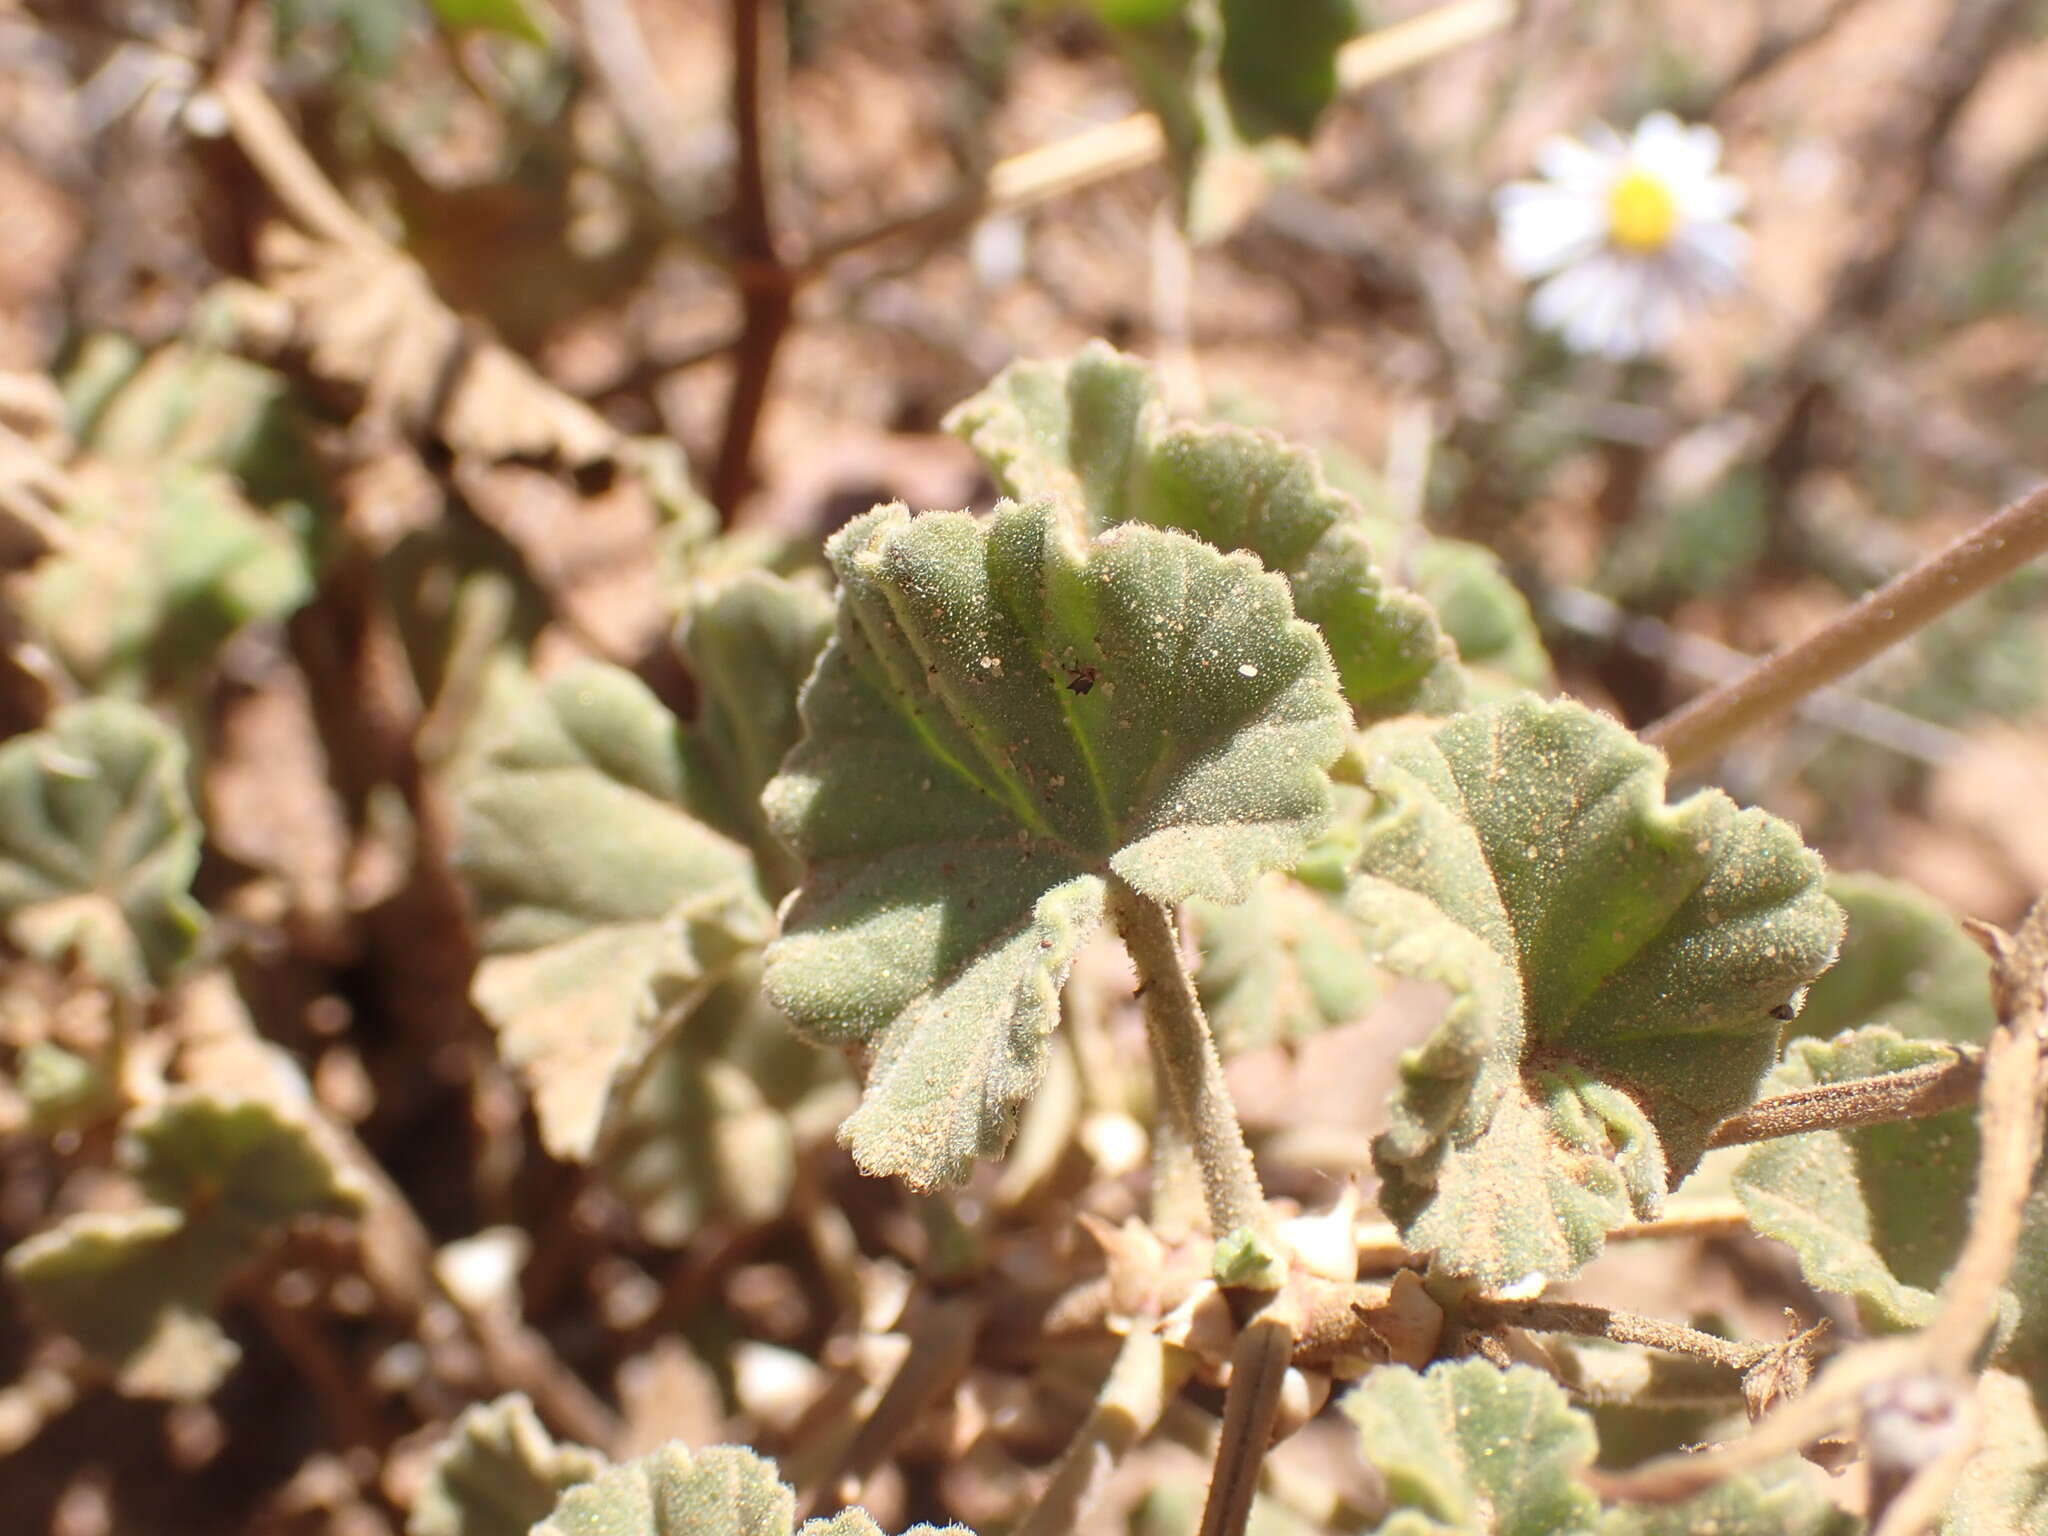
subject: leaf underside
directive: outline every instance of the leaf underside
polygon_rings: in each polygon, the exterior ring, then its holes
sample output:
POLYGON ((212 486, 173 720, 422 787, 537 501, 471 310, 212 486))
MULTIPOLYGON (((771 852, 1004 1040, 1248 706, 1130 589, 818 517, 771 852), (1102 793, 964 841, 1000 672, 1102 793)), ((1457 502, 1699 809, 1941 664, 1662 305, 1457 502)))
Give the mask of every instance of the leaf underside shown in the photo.
POLYGON ((989 520, 882 508, 846 526, 827 549, 840 581, 838 628, 802 699, 807 734, 764 797, 774 827, 804 859, 807 873, 769 960, 769 994, 812 1038, 872 1048, 864 1103, 841 1131, 862 1167, 928 1188, 955 1182, 1008 1143, 1018 1106, 1043 1073, 1043 1041, 1058 1019, 1058 988, 1076 951, 1100 919, 1110 877, 1161 903, 1242 900, 1261 871, 1288 865, 1328 819, 1327 766, 1342 748, 1346 716, 1316 631, 1293 617, 1285 582, 1177 533, 1127 524, 1084 544, 1049 504, 1001 507, 989 520))
POLYGON ((1717 1121, 1750 1102, 1775 1055, 1780 1022, 1771 1015, 1830 962, 1840 935, 1841 914, 1822 892, 1820 864, 1787 825, 1709 790, 1667 807, 1662 759, 1615 722, 1575 703, 1521 699, 1468 712, 1444 723, 1392 721, 1365 736, 1366 784, 1376 795, 1347 902, 1387 969, 1449 986, 1455 1001, 1437 1034, 1404 1057, 1389 1130, 1375 1142, 1383 1207, 1439 1268, 1494 1288, 1569 1275, 1593 1255, 1613 1225, 1654 1212, 1668 1186, 1692 1169, 1717 1121))
POLYGON ((1091 343, 1067 362, 1016 362, 947 417, 945 427, 975 448, 1003 493, 1020 500, 1052 496, 1092 535, 1124 522, 1178 528, 1223 549, 1242 549, 1289 579, 1297 614, 1319 627, 1351 707, 1362 722, 1416 710, 1438 713, 1457 707, 1466 697, 1463 675, 1427 604, 1385 585, 1368 540, 1369 521, 1357 503, 1327 482, 1316 456, 1269 433, 1235 425, 1171 422, 1148 366, 1101 343, 1091 343))

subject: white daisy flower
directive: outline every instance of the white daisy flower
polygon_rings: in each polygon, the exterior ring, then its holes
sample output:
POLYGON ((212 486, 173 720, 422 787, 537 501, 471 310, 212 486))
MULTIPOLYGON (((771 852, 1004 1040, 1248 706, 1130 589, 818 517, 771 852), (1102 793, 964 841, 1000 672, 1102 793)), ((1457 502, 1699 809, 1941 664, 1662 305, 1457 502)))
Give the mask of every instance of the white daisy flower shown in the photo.
POLYGON ((1628 140, 1601 124, 1583 140, 1555 136, 1540 148, 1536 163, 1546 180, 1509 183, 1496 196, 1503 261, 1518 277, 1544 280, 1531 301, 1531 319, 1579 352, 1626 360, 1660 350, 1674 337, 1688 310, 1738 287, 1748 250, 1748 234, 1732 221, 1747 197, 1739 181, 1717 173, 1722 141, 1710 126, 1685 126, 1667 112, 1646 116, 1628 140))

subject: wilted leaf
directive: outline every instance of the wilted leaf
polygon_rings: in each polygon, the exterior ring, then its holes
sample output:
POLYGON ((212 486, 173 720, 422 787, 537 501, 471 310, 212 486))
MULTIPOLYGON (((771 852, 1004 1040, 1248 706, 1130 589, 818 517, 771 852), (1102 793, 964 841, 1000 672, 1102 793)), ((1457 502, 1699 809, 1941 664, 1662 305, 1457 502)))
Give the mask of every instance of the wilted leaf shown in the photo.
POLYGON ((72 534, 62 551, 42 561, 23 579, 19 602, 28 624, 73 678, 91 690, 136 695, 153 686, 188 685, 193 671, 209 665, 223 643, 247 623, 284 618, 307 598, 312 582, 305 555, 285 526, 252 510, 225 473, 173 464, 148 469, 85 465, 75 468, 63 517, 72 534))
MULTIPOLYGON (((1755 1229, 1790 1245, 1811 1284, 1855 1297, 1868 1326, 1920 1327, 1934 1316, 1938 1286, 1960 1252, 1968 1227, 1979 1152, 1975 1110, 1966 1107, 1927 1118, 1781 1138, 1751 1150, 1734 1177, 1734 1187, 1755 1229)), ((2048 1393, 2048 1186, 2041 1174, 2026 1206, 1996 1358, 2027 1381, 2036 1394, 2048 1393)), ((1872 1077, 1951 1059, 1953 1053, 1941 1043, 1905 1039, 1886 1027, 1871 1027, 1828 1041, 1796 1040, 1765 1086, 1770 1093, 1872 1077)))
POLYGON ((359 1182, 317 1147, 307 1130, 268 1105, 184 1091, 136 1114, 123 1138, 123 1158, 154 1205, 130 1212, 81 1212, 20 1244, 6 1256, 7 1271, 41 1310, 93 1352, 117 1366, 123 1389, 134 1395, 197 1398, 209 1393, 238 1355, 209 1317, 223 1284, 272 1229, 306 1214, 355 1214, 364 1204, 359 1182))
POLYGON ((646 687, 621 669, 590 665, 563 674, 523 707, 508 738, 479 771, 463 795, 457 861, 477 908, 484 958, 472 986, 476 1004, 499 1031, 501 1052, 529 1081, 546 1145, 559 1156, 586 1158, 595 1145, 616 1085, 637 1066, 665 1030, 697 1004, 731 965, 766 941, 774 927, 747 852, 688 813, 692 790, 682 730, 646 687))
POLYGON ((1180 529, 1224 549, 1245 549, 1290 581, 1297 614, 1320 628, 1348 699, 1361 719, 1455 707, 1463 698, 1462 674, 1426 603, 1385 587, 1368 542, 1366 519, 1357 504, 1327 483, 1314 454, 1249 427, 1171 423, 1146 365, 1093 342, 1066 362, 1019 362, 947 416, 946 428, 975 447, 1003 492, 1020 500, 1049 496, 1077 515, 1088 534, 1129 522, 1180 529))
POLYGON ((789 851, 769 830, 759 796, 800 734, 796 697, 831 632, 832 600, 820 587, 752 570, 713 587, 690 603, 679 633, 679 645, 699 690, 699 712, 688 743, 694 762, 701 764, 695 803, 707 822, 753 849, 769 895, 778 896, 794 885, 799 871, 789 851))
POLYGON ((190 954, 205 917, 186 892, 199 858, 200 831, 184 783, 186 755, 182 740, 141 706, 105 699, 62 708, 45 728, 0 744, 0 915, 14 944, 43 959, 76 951, 89 969, 113 985, 136 991, 162 982, 190 954))
POLYGON ((2036 1401, 2029 1401, 2025 1384, 2004 1371, 1992 1370, 1979 1379, 1978 1404, 1983 1430, 1983 1442, 1964 1467, 1938 1528, 1942 1536, 2048 1536, 2048 1439, 2036 1401))
POLYGON ((514 1394, 464 1410, 437 1449, 406 1526, 409 1536, 523 1536, 554 1509, 563 1492, 602 1474, 609 1463, 600 1452, 572 1443, 554 1441, 523 1394, 514 1394))
POLYGON ((1803 1474, 1811 1470, 1794 1461, 1754 1474, 1737 1475, 1692 1498, 1676 1504, 1618 1508, 1609 1512, 1598 1527, 1599 1536, 1849 1536, 1863 1528, 1858 1520, 1836 1505, 1803 1474))
POLYGON ((1308 134, 1337 91, 1336 52, 1359 27, 1356 0, 1180 0, 1170 4, 1091 0, 1096 13, 1112 25, 1138 85, 1161 122, 1180 184, 1187 227, 1198 241, 1227 235, 1255 206, 1273 173, 1291 169, 1308 134))
POLYGON ((1448 985, 1456 998, 1443 1027, 1405 1057, 1389 1130, 1374 1143, 1383 1203, 1410 1245, 1489 1288, 1570 1274, 1597 1252, 1612 1225, 1655 1212, 1668 1185, 1693 1168, 1716 1122, 1751 1101, 1775 1054, 1780 1024, 1771 1014, 1832 959, 1842 920, 1821 889, 1821 866, 1787 825, 1708 790, 1666 807, 1663 760, 1611 720, 1570 702, 1547 705, 1525 699, 1468 712, 1445 723, 1389 722, 1365 737, 1366 783, 1377 797, 1347 901, 1389 970, 1448 985))
POLYGON ((436 294, 421 267, 396 249, 364 240, 346 244, 316 241, 282 225, 267 228, 258 249, 269 287, 292 305, 294 338, 317 375, 362 392, 361 417, 414 438, 437 439, 459 454, 485 461, 518 459, 577 469, 618 462, 626 452, 625 438, 588 407, 549 383, 506 347, 474 332, 436 294))
POLYGON ((1593 1461, 1596 1445, 1590 1418, 1571 1407, 1561 1387, 1544 1373, 1522 1365, 1503 1370, 1480 1359, 1437 1364, 1422 1374, 1398 1365, 1378 1367, 1344 1398, 1343 1408, 1359 1431, 1364 1458, 1382 1477, 1391 1511, 1375 1532, 1385 1536, 1588 1536, 1597 1528, 1598 1503, 1576 1476, 1593 1461))
POLYGON ((1831 875, 1827 891, 1846 911, 1848 925, 1838 961, 1812 986, 1792 1031, 1825 1039, 1863 1024, 1883 1024, 1904 1036, 1965 1041, 1983 1040, 1992 1026, 1988 958, 1947 911, 1910 885, 1869 874, 1831 875))
POLYGON ((1330 814, 1325 767, 1342 748, 1345 716, 1316 632, 1292 617, 1286 586, 1243 555, 1227 557, 1174 532, 1123 525, 1084 545, 1048 505, 1003 507, 989 520, 882 508, 846 526, 827 548, 840 580, 838 628, 802 698, 807 734, 764 797, 774 826, 806 860, 807 875, 769 960, 769 992, 801 1028, 827 1043, 871 1042, 876 1050, 863 1105, 841 1131, 863 1168, 929 1187, 963 1179, 975 1156, 999 1153, 1043 1067, 1043 1038, 1058 1020, 1058 988, 1075 952, 1099 919, 1112 876, 1158 903, 1243 900, 1260 871, 1290 864, 1330 814))

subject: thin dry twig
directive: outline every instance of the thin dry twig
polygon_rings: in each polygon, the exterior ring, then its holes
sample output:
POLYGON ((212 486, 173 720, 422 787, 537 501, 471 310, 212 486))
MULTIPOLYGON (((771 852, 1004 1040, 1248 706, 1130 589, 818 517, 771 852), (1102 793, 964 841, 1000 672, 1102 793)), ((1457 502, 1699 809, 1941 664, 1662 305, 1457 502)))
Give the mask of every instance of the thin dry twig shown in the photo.
MULTIPOLYGON (((1658 1457, 1624 1474, 1592 1473, 1586 1479, 1604 1498, 1662 1503, 1686 1498, 1726 1478, 1795 1452, 1848 1424, 1867 1400, 1916 1375, 1961 1380, 1996 1318, 1998 1293, 2009 1273, 2042 1146, 2044 1044, 2048 1044, 2048 897, 2037 903, 2015 938, 1978 924, 1972 930, 1993 954, 1993 1000, 1999 1023, 1985 1049, 1979 1115, 1981 1151, 1972 1220, 1961 1254, 1942 1287, 1936 1318, 1917 1334, 1862 1343, 1839 1357, 1812 1388, 1764 1417, 1747 1436, 1706 1451, 1658 1457)), ((1925 1479, 1952 1475, 1959 1463, 1932 1449, 1909 1493, 1925 1479)), ((1926 1495, 1916 1492, 1905 1507, 1910 1513, 1930 1507, 1926 1495)), ((1901 1517, 1902 1530, 1887 1529, 1890 1536, 1909 1536, 1911 1526, 1901 1517)))
POLYGON ((1089 1411, 1069 1445, 1046 1492, 1017 1531, 1015 1536, 1063 1536, 1076 1529, 1099 1495, 1120 1458, 1153 1431, 1194 1363, 1192 1356, 1166 1345, 1141 1319, 1126 1336, 1089 1411))
POLYGON ((1793 709, 1806 696, 1855 669, 2048 550, 2048 487, 2042 487, 2004 508, 1942 550, 1866 596, 1817 632, 1770 655, 1742 677, 1700 696, 1645 730, 1642 738, 1664 751, 1677 772, 1712 758, 1737 736, 1793 709))
POLYGON ((1985 1074, 1983 1053, 1959 1047, 1956 1058, 1881 1076, 1820 1085, 1766 1098, 1721 1122, 1708 1139, 1708 1148, 1747 1144, 1820 1130, 1841 1129, 1922 1118, 1975 1103, 1985 1074))
POLYGON ((1477 1298, 1465 1302, 1459 1310, 1464 1322, 1479 1326, 1513 1326, 1541 1333, 1562 1333, 1642 1346, 1695 1359, 1741 1373, 1770 1355, 1781 1346, 1733 1341, 1661 1319, 1592 1305, 1544 1299, 1520 1300, 1477 1298))
POLYGON ((1243 1536, 1258 1483, 1258 1471, 1272 1442, 1279 1411, 1281 1393, 1294 1349, 1296 1324, 1287 1307, 1284 1294, 1253 1317, 1241 1333, 1233 1350, 1232 1367, 1199 1536, 1243 1536))

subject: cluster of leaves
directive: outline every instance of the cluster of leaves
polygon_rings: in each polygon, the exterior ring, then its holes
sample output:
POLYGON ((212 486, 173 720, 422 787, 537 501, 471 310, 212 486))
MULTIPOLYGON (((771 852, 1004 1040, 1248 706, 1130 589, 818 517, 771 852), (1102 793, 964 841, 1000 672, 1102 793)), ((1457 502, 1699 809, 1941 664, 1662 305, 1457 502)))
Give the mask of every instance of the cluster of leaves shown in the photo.
MULTIPOLYGON (((1297 1040, 1366 1017, 1394 977, 1441 989, 1441 1020, 1405 1055, 1375 1155, 1381 1209, 1426 1265, 1436 1302, 1534 1295, 1578 1273, 1617 1227, 1655 1217, 1727 1119, 1764 1096, 1946 1063, 1990 1028, 1983 959, 1937 909, 1880 881, 1833 880, 1789 825, 1708 789, 1671 802, 1662 758, 1607 715, 1526 691, 1548 662, 1498 570, 1443 542, 1412 566, 1457 618, 1390 580, 1373 553, 1384 526, 1307 452, 1251 427, 1173 421, 1143 366, 1098 345, 1063 363, 1019 363, 948 418, 1008 498, 987 516, 875 508, 826 544, 829 578, 724 572, 732 552, 697 548, 676 639, 698 703, 686 722, 627 669, 586 662, 537 685, 511 665, 444 768, 460 805, 451 864, 469 899, 480 955, 469 989, 555 1158, 588 1165, 657 1245, 681 1245, 714 1220, 760 1227, 791 1207, 804 1154, 835 1126, 861 1170, 940 1192, 1007 1150, 1042 1081, 1076 958, 1111 917, 1140 964, 1162 1083, 1157 1142, 1187 1133, 1210 1196, 1212 1233, 1289 1285, 1293 1254, 1220 1219, 1227 1098, 1198 1124, 1186 1089, 1204 1054, 1297 1040), (1144 913, 1187 917, 1197 947, 1191 989, 1140 933, 1144 913), (1200 1048, 1169 1038, 1177 1006, 1200 1048)), ((74 1063, 45 1051, 36 1101, 47 1123, 115 1124, 128 1179, 110 1208, 73 1213, 8 1257, 13 1282, 139 1393, 205 1394, 233 1358, 211 1312, 272 1235, 304 1217, 360 1213, 368 1192, 303 1102, 129 1083, 120 1054, 74 1063)), ((174 481, 164 503, 195 550, 182 568, 138 567, 136 595, 67 641, 66 549, 29 573, 30 615, 80 689, 155 697, 254 619, 276 620, 304 598, 310 554, 275 495, 265 516, 240 503, 262 482, 251 422, 274 424, 273 374, 177 351, 125 370, 74 428, 93 459, 129 453, 174 481), (214 362, 257 405, 171 443, 123 449, 122 399, 214 362)), ((101 696, 0 748, 0 914, 12 943, 145 1004, 195 964, 204 918, 188 894, 201 849, 180 740, 143 704, 101 696)), ((1577 1478, 1598 1451, 1593 1420, 1548 1373, 1476 1359, 1373 1368, 1342 1402, 1384 1487, 1381 1532, 1838 1532, 1847 1520, 1789 1471, 1730 1480, 1686 1506, 1605 1508, 1577 1478)), ((1811 1285, 1851 1297, 1872 1331, 1922 1325, 1965 1234, 1977 1127, 1968 1107, 1914 1122, 1811 1131, 1751 1151, 1732 1181, 1754 1228, 1788 1243, 1811 1285)), ((517 1397, 463 1417, 414 1503, 414 1532, 791 1531, 795 1497, 750 1450, 667 1448, 621 1464, 551 1439, 517 1397)), ((1950 1518, 1957 1532, 2022 1508, 2041 1469, 2048 1194, 2036 1191, 1991 1358, 1994 1387, 2022 1399, 1950 1518)), ((876 1536, 865 1513, 805 1523, 808 1536, 876 1536)), ((83 492, 59 510, 89 533, 101 505, 83 492)))

